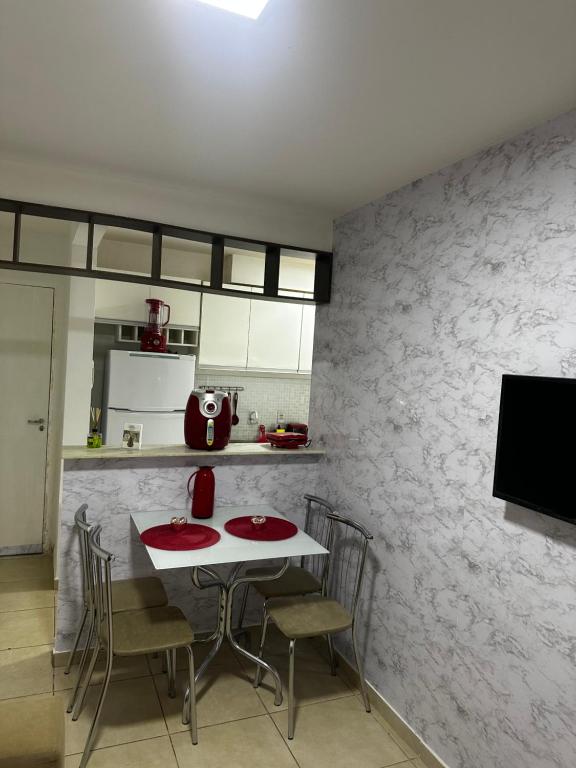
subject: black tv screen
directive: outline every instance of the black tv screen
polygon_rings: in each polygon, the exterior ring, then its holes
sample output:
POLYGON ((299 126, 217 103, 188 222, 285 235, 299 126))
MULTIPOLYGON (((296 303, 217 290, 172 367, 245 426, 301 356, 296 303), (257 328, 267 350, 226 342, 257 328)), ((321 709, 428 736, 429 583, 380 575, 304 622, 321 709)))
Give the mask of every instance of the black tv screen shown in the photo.
POLYGON ((493 495, 500 498, 576 524, 576 379, 509 375, 503 375, 502 382, 493 495))

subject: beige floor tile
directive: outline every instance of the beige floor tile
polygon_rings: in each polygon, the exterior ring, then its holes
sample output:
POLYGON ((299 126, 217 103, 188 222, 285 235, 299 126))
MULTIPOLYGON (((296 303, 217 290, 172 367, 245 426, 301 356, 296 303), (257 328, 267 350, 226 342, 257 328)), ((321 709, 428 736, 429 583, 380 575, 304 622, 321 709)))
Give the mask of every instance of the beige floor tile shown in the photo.
POLYGON ((298 768, 297 764, 268 716, 263 716, 204 728, 199 731, 199 744, 192 745, 189 733, 180 733, 171 735, 178 762, 179 768, 252 768, 298 768))
POLYGON ((53 607, 54 603, 54 596, 53 581, 45 579, 29 579, 31 580, 20 581, 0 582, 0 612, 14 611, 53 607))
POLYGON ((52 650, 50 645, 44 645, 27 648, 20 648, 0 651, 0 699, 4 699, 52 692, 52 675, 51 654, 52 650))
MULTIPOLYGON (((112 672, 112 680, 121 680, 149 676, 150 672, 145 656, 138 656, 134 657, 115 657, 112 672)), ((59 691, 71 689, 75 685, 77 672, 77 666, 73 666, 69 675, 64 674, 65 667, 59 667, 54 669, 54 690, 59 691)), ((105 665, 105 656, 102 654, 97 661, 96 668, 93 675, 91 684, 96 685, 102 682, 105 665)))
POLYGON ((411 768, 426 768, 425 764, 421 759, 417 758, 411 760, 410 764, 411 768))
MULTIPOLYGON (((89 764, 90 768, 178 768, 170 740, 168 736, 145 740, 117 746, 94 750, 90 758, 89 764)), ((81 754, 66 757, 65 768, 78 768, 80 764, 81 754)))
MULTIPOLYGON (((417 758, 417 754, 410 746, 391 726, 376 709, 373 705, 372 707, 372 714, 379 723, 404 752, 408 758, 412 759, 417 758)), ((358 698, 361 703, 360 696, 358 698)))
MULTIPOLYGON (((372 716, 366 713, 355 697, 346 698, 303 707, 297 710, 294 740, 289 741, 289 746, 301 768, 382 768, 406 761, 406 757, 403 752, 372 716)), ((287 737, 287 712, 282 711, 272 717, 286 739, 287 737)))
MULTIPOLYGON (((166 729, 160 706, 152 678, 140 678, 131 680, 112 682, 109 687, 101 719, 95 748, 101 748, 166 735, 166 729)), ((84 709, 78 721, 72 722, 71 717, 67 715, 66 728, 66 754, 74 754, 82 751, 90 727, 100 687, 94 686, 89 691, 84 709)))
MULTIPOLYGON (((211 668, 200 681, 197 688, 198 726, 202 727, 257 716, 265 713, 265 708, 242 669, 237 665, 228 664, 211 668)), ((154 680, 159 694, 169 732, 172 733, 189 729, 181 721, 181 710, 187 681, 185 672, 180 671, 177 675, 177 695, 175 699, 169 698, 167 692, 167 680, 165 675, 155 676, 154 680)))
MULTIPOLYGON (((215 658, 211 661, 211 665, 217 665, 233 663, 239 663, 227 642, 224 642, 215 658)), ((205 644, 194 644, 194 659, 196 667, 200 665, 210 651, 211 645, 205 644)), ((160 655, 155 658, 149 655, 147 658, 152 674, 160 674, 162 671, 162 659, 160 655)), ((188 668, 188 657, 186 649, 178 649, 177 654, 177 670, 183 670, 188 668)))
MULTIPOLYGON (((346 681, 339 676, 332 676, 327 661, 313 651, 300 653, 297 644, 296 649, 295 680, 295 695, 297 706, 301 706, 344 697, 354 696, 355 692, 346 681)), ((266 673, 258 690, 258 694, 266 707, 267 711, 271 713, 287 708, 288 655, 266 656, 264 658, 277 668, 280 674, 283 686, 283 704, 279 707, 274 706, 274 689, 271 676, 266 673)), ((250 674, 251 680, 253 675, 253 665, 250 674)))
POLYGON ((0 582, 19 581, 30 579, 54 579, 54 574, 52 560, 52 555, 33 555, 30 556, 0 557, 0 582))
POLYGON ((27 647, 37 645, 44 645, 52 643, 54 638, 54 608, 44 608, 35 610, 28 610, 3 613, 0 619, 0 650, 11 648, 27 647))

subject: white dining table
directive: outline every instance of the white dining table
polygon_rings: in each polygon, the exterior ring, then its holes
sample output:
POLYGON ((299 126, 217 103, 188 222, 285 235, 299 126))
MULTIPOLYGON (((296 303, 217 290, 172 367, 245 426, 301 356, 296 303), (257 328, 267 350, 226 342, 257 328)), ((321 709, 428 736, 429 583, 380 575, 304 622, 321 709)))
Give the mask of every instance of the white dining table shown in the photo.
POLYGON ((190 569, 193 585, 199 589, 214 587, 219 589, 219 606, 217 629, 203 642, 214 642, 213 646, 196 673, 196 681, 200 678, 216 655, 225 638, 234 651, 241 654, 270 673, 275 681, 275 704, 280 705, 282 701, 282 688, 278 672, 271 664, 253 654, 237 642, 232 625, 232 609, 235 592, 240 586, 263 580, 273 580, 282 576, 289 564, 291 558, 329 554, 327 550, 301 529, 292 537, 279 541, 257 541, 240 538, 227 532, 224 527, 228 520, 241 516, 286 517, 268 505, 252 505, 248 506, 217 506, 211 519, 192 519, 189 510, 156 510, 132 513, 131 516, 139 534, 154 526, 169 523, 173 516, 185 516, 188 522, 209 526, 220 534, 220 541, 203 549, 170 551, 144 545, 155 568, 161 570, 184 568, 190 569), (244 566, 251 562, 282 559, 277 570, 267 577, 240 575, 244 566), (227 578, 223 578, 213 570, 213 566, 231 564, 233 568, 227 578))

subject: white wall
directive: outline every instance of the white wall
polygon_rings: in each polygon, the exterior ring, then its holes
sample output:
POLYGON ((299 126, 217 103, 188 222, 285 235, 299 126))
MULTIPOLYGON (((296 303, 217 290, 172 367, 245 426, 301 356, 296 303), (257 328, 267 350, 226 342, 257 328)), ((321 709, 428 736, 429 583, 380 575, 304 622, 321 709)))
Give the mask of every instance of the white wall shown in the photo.
POLYGON ((255 198, 245 194, 199 187, 195 188, 170 186, 155 181, 36 162, 0 154, 0 197, 90 210, 133 217, 221 233, 276 242, 288 245, 330 250, 332 239, 332 221, 330 215, 311 212, 308 206, 300 207, 265 198, 255 198))

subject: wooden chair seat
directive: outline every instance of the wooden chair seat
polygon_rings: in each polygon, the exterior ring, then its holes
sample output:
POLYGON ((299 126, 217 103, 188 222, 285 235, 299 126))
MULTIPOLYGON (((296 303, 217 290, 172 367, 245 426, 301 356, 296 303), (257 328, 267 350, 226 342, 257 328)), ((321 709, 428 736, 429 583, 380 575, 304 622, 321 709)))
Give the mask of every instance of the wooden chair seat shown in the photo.
POLYGON ((180 609, 174 606, 163 606, 144 610, 113 613, 113 654, 117 656, 132 656, 166 651, 191 645, 194 640, 194 634, 184 615, 180 609))

